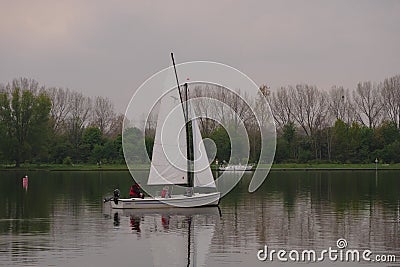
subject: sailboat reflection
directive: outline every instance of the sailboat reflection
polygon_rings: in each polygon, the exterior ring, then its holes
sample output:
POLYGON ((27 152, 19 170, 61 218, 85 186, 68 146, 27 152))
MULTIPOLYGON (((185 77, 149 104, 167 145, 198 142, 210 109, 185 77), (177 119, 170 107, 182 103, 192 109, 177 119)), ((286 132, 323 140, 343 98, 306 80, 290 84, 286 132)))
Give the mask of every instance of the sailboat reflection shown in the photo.
POLYGON ((130 217, 130 224, 132 231, 139 233, 149 241, 154 266, 206 266, 207 257, 209 253, 212 240, 220 215, 218 207, 203 207, 199 208, 180 208, 145 210, 135 209, 137 210, 123 210, 119 211, 121 216, 130 217))

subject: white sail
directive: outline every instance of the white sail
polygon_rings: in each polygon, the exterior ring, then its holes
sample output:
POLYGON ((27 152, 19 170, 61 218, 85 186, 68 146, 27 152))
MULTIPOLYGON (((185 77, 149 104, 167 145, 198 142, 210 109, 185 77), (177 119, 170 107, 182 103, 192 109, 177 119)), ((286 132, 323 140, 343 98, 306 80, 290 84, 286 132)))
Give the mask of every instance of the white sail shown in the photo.
MULTIPOLYGON (((181 102, 180 101, 178 90, 173 90, 161 98, 155 138, 153 149, 151 167, 148 181, 148 185, 173 184, 184 184, 188 182, 187 175, 187 150, 185 121, 181 102)), ((193 155, 194 161, 193 166, 194 176, 193 187, 216 187, 208 160, 207 155, 196 118, 192 122, 193 146, 193 155)))
POLYGON ((150 172, 148 181, 148 185, 173 184, 184 184, 188 182, 187 175, 187 154, 185 121, 181 104, 178 90, 174 89, 161 98, 160 105, 152 156, 150 172))
POLYGON ((215 188, 216 186, 214 180, 209 163, 206 151, 199 128, 196 118, 192 122, 193 141, 194 159, 194 187, 210 187, 215 188))

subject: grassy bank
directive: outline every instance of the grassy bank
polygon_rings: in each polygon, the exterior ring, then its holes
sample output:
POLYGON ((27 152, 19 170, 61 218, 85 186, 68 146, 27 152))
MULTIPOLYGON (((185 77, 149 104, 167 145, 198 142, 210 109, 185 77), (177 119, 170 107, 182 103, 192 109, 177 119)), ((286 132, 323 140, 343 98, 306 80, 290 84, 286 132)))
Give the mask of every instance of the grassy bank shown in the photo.
MULTIPOLYGON (((292 163, 290 164, 275 164, 271 167, 273 168, 282 169, 290 169, 294 168, 307 169, 375 169, 376 165, 372 163, 370 164, 335 164, 331 163, 311 164, 296 164, 292 163)), ((378 169, 400 169, 400 164, 379 164, 377 165, 378 169)), ((262 163, 259 167, 263 167, 262 163)))
MULTIPOLYGON (((100 165, 92 164, 75 164, 71 165, 59 164, 22 164, 18 169, 13 165, 0 165, 0 171, 17 170, 23 170, 36 171, 40 170, 51 171, 127 171, 128 169, 125 164, 104 164, 100 165)), ((147 169, 149 165, 138 165, 134 168, 141 169, 147 169)))
MULTIPOLYGON (((24 164, 19 168, 17 168, 13 165, 0 165, 0 171, 17 170, 40 171, 38 170, 53 171, 127 171, 128 169, 125 164, 105 164, 101 165, 91 164, 76 164, 72 165, 54 164, 24 164)), ((335 164, 331 163, 315 164, 299 164, 292 163, 288 164, 274 164, 272 167, 273 170, 339 170, 375 170, 375 164, 335 164)), ((400 164, 378 164, 378 169, 400 169, 400 164)), ((139 164, 134 166, 134 170, 149 170, 149 165, 145 164, 139 164)), ((267 164, 260 164, 259 168, 267 168, 267 164)), ((211 169, 217 169, 214 164, 211 169)))
MULTIPOLYGON (((377 166, 374 164, 342 164, 324 163, 319 164, 275 164, 272 166, 272 170, 278 170, 282 171, 289 170, 287 171, 294 170, 320 170, 324 171, 335 170, 376 170, 376 166, 378 170, 400 170, 400 164, 378 164, 377 166)), ((262 165, 258 166, 262 168, 267 167, 267 165, 262 165)))

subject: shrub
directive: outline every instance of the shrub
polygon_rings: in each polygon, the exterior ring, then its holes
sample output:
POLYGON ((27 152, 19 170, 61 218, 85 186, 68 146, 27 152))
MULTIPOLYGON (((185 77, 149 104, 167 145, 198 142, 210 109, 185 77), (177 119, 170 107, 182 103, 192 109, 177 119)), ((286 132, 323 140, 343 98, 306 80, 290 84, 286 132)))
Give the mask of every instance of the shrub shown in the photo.
POLYGON ((70 156, 68 156, 64 158, 63 163, 65 165, 72 165, 72 160, 70 156))

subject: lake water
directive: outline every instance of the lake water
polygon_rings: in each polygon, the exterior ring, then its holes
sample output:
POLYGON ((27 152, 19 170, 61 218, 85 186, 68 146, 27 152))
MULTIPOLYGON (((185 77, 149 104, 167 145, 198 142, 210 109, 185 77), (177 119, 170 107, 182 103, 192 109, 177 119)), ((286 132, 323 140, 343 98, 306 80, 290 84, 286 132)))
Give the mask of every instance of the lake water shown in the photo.
MULTIPOLYGON (((272 171, 259 190, 252 194, 246 192, 252 174, 247 174, 231 192, 222 199, 219 208, 179 209, 136 211, 114 211, 102 203, 103 197, 111 195, 114 188, 120 188, 123 195, 128 195, 131 179, 128 172, 30 172, 28 186, 24 188, 21 177, 26 173, 0 172, 0 266, 229 266, 284 266, 288 264, 277 260, 276 255, 273 260, 259 261, 256 253, 266 245, 270 249, 299 250, 312 249, 319 252, 330 247, 338 249, 336 242, 341 237, 347 241, 346 249, 371 250, 373 255, 396 255, 396 263, 359 262, 364 266, 391 266, 400 264, 400 171, 380 171, 377 177, 374 171, 272 171)), ((326 257, 323 262, 315 263, 315 266, 326 265, 354 266, 356 262, 331 261, 326 257)))

